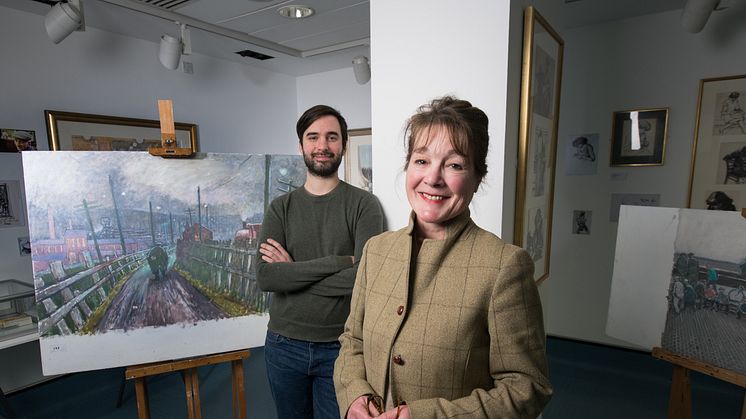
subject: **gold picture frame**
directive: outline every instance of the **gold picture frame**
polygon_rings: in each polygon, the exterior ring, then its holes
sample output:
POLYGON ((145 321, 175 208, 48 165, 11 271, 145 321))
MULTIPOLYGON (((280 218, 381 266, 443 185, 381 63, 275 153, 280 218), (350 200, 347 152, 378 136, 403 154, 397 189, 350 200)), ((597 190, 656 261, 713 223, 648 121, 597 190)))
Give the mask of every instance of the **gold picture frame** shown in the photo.
MULTIPOLYGON (((45 116, 50 150, 57 151, 65 150, 84 151, 147 151, 149 146, 161 146, 160 121, 134 118, 45 110, 45 116)), ((175 124, 177 147, 191 148, 194 152, 198 151, 197 124, 176 122, 175 124)))
POLYGON ((354 129, 348 130, 348 141, 344 156, 345 182, 357 187, 368 191, 372 193, 373 182, 372 171, 372 128, 354 129))
POLYGON ((689 182, 688 203, 689 208, 731 210, 740 210, 746 207, 746 113, 746 75, 700 79, 694 141, 689 182))
POLYGON ((538 284, 549 276, 553 199, 555 169, 564 41, 532 5, 525 9, 519 137, 515 214, 514 242, 528 251, 534 262, 534 279, 538 284))
POLYGON ((668 116, 669 108, 651 108, 634 110, 618 111, 613 113, 611 151, 610 166, 655 166, 664 164, 667 135, 668 116), (637 130, 632 128, 637 125, 637 130), (638 135, 632 135, 636 131, 638 135))

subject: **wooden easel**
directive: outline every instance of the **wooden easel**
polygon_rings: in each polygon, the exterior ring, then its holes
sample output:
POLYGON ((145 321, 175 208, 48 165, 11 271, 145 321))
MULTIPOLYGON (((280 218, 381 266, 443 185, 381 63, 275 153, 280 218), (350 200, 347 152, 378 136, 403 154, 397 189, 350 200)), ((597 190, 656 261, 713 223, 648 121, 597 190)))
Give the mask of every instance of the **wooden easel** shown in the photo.
POLYGON ((230 362, 232 371, 233 411, 233 419, 247 419, 244 383, 243 360, 250 356, 250 350, 245 350, 230 352, 188 359, 139 365, 126 368, 124 376, 128 379, 135 379, 138 419, 150 419, 149 405, 147 392, 146 377, 167 372, 183 371, 185 385, 188 419, 202 419, 197 371, 198 367, 226 362, 230 362))
MULTIPOLYGON (((689 377, 689 370, 697 371, 704 374, 735 384, 746 389, 746 376, 703 362, 687 358, 676 354, 658 347, 652 349, 652 355, 656 358, 667 361, 673 364, 672 384, 669 399, 667 419, 692 419, 691 402, 691 385, 689 377)), ((746 397, 745 395, 741 419, 746 419, 746 397)))

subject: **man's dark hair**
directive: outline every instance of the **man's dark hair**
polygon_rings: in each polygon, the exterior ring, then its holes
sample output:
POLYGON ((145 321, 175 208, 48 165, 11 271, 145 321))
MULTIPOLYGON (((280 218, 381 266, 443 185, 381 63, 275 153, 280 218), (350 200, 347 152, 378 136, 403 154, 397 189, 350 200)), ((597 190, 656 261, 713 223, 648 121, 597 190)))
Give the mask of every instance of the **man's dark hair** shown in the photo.
POLYGON ((302 145, 303 134, 315 121, 324 116, 334 116, 340 124, 343 149, 345 151, 348 138, 348 130, 346 121, 339 111, 327 105, 315 105, 304 112, 296 123, 296 131, 300 142, 302 145))

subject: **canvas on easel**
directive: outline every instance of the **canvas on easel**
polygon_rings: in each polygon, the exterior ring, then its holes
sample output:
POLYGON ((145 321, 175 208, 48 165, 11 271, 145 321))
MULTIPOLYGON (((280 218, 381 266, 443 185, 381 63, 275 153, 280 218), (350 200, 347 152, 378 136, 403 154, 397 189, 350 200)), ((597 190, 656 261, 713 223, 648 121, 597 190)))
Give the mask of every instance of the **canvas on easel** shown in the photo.
POLYGON ((198 154, 187 160, 162 159, 143 152, 38 152, 23 154, 23 162, 43 370, 46 375, 163 361, 236 350, 263 345, 268 315, 269 296, 257 287, 254 264, 264 209, 273 198, 303 185, 306 170, 301 156, 228 154, 198 154))
POLYGON ((621 208, 610 303, 606 331, 608 335, 634 344, 648 350, 657 347, 678 355, 742 375, 746 374, 746 352, 742 349, 746 338, 746 221, 739 212, 623 206, 621 208))

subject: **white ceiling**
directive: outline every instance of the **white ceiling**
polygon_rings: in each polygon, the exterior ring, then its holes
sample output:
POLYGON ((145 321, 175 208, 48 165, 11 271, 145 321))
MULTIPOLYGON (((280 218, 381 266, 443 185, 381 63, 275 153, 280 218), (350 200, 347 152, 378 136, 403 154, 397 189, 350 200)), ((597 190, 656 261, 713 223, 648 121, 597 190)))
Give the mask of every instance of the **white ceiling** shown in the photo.
MULTIPOLYGON (((83 0, 86 26, 104 30, 154 42, 165 32, 177 37, 180 29, 173 21, 129 9, 110 2, 161 9, 167 14, 174 13, 217 26, 268 42, 268 48, 193 28, 191 34, 193 51, 214 57, 257 66, 295 76, 349 67, 353 58, 358 55, 369 55, 370 1, 352 0, 294 0, 290 1, 268 0, 83 0), (314 9, 316 13, 307 19, 293 20, 282 17, 276 12, 279 7, 292 4, 304 4, 314 9), (249 49, 275 57, 265 61, 241 57, 234 52, 249 49), (271 50, 273 45, 283 48, 289 47, 296 55, 271 50), (168 5, 179 4, 171 10, 156 6, 163 4, 168 5)), ((686 0, 538 0, 534 3, 544 16, 561 16, 564 29, 682 8, 686 0)), ((51 7, 37 0, 0 0, 0 5, 43 15, 51 7)), ((86 34, 72 34, 80 37, 86 34)))

